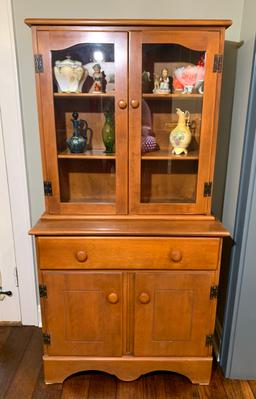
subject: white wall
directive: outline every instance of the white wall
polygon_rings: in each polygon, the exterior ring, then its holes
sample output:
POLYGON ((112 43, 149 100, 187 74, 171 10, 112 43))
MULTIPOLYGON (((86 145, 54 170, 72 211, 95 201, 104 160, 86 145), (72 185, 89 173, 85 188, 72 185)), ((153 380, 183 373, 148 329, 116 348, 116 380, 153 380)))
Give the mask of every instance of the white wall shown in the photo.
POLYGON ((223 213, 223 222, 232 234, 233 233, 236 209, 236 204, 239 185, 239 181, 244 135, 247 108, 251 73, 254 42, 256 30, 255 18, 256 14, 256 4, 255 0, 244 0, 244 8, 242 16, 241 34, 240 39, 245 42, 238 51, 237 62, 237 68, 234 100, 230 142, 229 156, 227 174, 226 186, 223 213))
POLYGON ((170 18, 221 19, 225 18, 233 20, 233 26, 227 30, 226 39, 236 41, 240 41, 241 20, 244 0, 184 0, 180 2, 172 0, 161 0, 157 2, 145 0, 130 0, 125 6, 121 0, 111 0, 107 2, 102 0, 87 2, 83 0, 63 1, 63 2, 48 0, 12 0, 13 6, 19 71, 22 102, 22 109, 25 137, 25 144, 32 219, 34 223, 43 211, 44 207, 39 142, 33 64, 31 37, 30 29, 24 24, 23 20, 28 17, 55 18, 170 18))

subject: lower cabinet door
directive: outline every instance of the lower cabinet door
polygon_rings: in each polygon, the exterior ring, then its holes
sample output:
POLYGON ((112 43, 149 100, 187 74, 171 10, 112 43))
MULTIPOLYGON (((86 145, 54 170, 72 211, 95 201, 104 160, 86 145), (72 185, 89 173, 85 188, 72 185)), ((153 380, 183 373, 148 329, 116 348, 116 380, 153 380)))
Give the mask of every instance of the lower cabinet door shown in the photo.
POLYGON ((42 279, 47 288, 47 298, 43 298, 44 318, 44 328, 50 336, 50 344, 46 346, 48 355, 59 355, 120 356, 122 353, 122 273, 116 272, 78 272, 80 271, 64 272, 47 271, 42 273, 42 279))
POLYGON ((210 354, 211 350, 206 344, 206 336, 213 333, 216 299, 210 299, 210 287, 214 284, 215 272, 189 272, 137 272, 135 275, 135 320, 134 353, 137 356, 206 356, 210 354))

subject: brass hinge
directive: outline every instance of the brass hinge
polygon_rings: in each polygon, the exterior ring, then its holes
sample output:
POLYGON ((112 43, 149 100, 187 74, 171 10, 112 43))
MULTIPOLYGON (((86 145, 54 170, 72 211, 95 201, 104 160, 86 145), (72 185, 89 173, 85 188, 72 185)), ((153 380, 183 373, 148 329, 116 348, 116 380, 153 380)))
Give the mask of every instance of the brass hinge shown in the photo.
POLYGON ((210 334, 206 336, 205 344, 206 346, 210 346, 213 345, 213 341, 214 335, 212 334, 210 334))
POLYGON ((223 55, 221 54, 215 54, 214 59, 213 72, 220 73, 222 72, 223 66, 223 55))
POLYGON ((45 196, 52 196, 52 183, 49 181, 44 181, 44 192, 45 196))
POLYGON ((35 70, 36 73, 40 73, 44 72, 43 59, 42 55, 40 54, 34 54, 34 58, 35 70))
POLYGON ((212 182, 205 182, 204 185, 204 197, 210 197, 212 194, 212 182))
POLYGON ((39 287, 39 293, 40 297, 47 297, 47 289, 46 285, 40 284, 39 287))
POLYGON ((43 341, 45 345, 50 345, 51 343, 51 341, 50 334, 46 333, 43 333, 43 341))
POLYGON ((213 299, 218 297, 218 292, 219 288, 218 285, 213 285, 215 286, 211 286, 210 293, 210 299, 213 299))

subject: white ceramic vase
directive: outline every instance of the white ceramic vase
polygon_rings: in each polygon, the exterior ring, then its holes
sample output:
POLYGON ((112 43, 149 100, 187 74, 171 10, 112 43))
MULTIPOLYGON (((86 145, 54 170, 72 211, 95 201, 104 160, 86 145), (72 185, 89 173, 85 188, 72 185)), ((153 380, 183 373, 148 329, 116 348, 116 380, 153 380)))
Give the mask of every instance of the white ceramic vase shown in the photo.
POLYGON ((83 67, 81 62, 73 60, 68 56, 65 60, 61 61, 56 61, 54 68, 54 73, 58 86, 58 92, 77 93, 81 92, 83 84, 88 75, 88 71, 83 67))

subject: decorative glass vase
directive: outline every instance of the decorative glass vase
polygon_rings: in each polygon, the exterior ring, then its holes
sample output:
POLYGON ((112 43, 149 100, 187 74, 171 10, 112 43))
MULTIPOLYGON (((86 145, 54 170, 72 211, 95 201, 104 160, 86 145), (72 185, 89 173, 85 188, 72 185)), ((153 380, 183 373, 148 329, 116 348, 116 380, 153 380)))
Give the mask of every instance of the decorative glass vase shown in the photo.
POLYGON ((79 114, 77 112, 73 112, 72 115, 73 119, 71 119, 71 121, 73 125, 73 135, 69 138, 67 140, 67 144, 69 149, 71 153, 82 153, 85 151, 87 142, 87 124, 86 120, 78 119, 79 114))
POLYGON ((102 137, 104 144, 106 148, 105 153, 114 153, 115 151, 114 147, 115 143, 115 129, 113 115, 111 112, 107 111, 104 115, 105 115, 105 121, 104 125, 102 129, 102 137))

